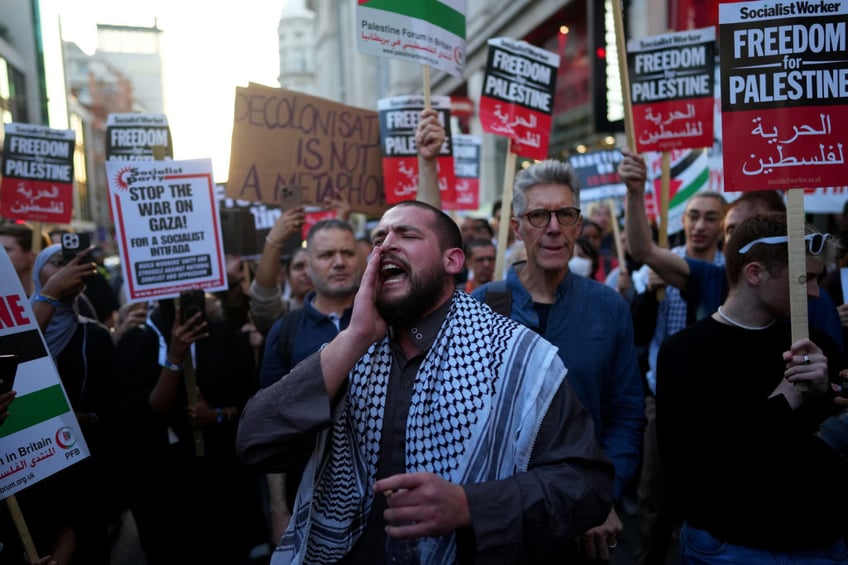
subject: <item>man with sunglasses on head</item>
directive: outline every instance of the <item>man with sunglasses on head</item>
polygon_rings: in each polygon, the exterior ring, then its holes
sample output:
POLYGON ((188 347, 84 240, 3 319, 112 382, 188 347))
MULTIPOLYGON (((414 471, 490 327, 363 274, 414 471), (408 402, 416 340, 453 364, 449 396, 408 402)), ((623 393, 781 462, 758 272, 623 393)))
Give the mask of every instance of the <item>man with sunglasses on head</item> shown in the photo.
MULTIPOLYGON (((509 317, 531 328, 557 346, 559 354, 568 370, 567 378, 580 400, 593 417, 597 440, 615 467, 614 497, 619 500, 624 486, 638 470, 643 429, 643 390, 635 350, 631 317, 627 304, 618 293, 598 282, 569 272, 568 264, 582 226, 577 178, 569 165, 554 160, 547 160, 535 164, 517 174, 514 186, 512 228, 517 239, 524 242, 528 260, 514 264, 508 271, 505 288, 493 282, 475 290, 471 296, 487 302, 487 294, 505 292, 510 296, 509 317)), ((613 506, 605 523, 586 532, 575 542, 574 549, 581 557, 572 556, 565 561, 577 562, 581 559, 607 561, 624 527, 613 506)))
MULTIPOLYGON (((787 228, 784 214, 757 215, 739 224, 725 248, 727 276, 730 288, 727 298, 711 316, 665 339, 658 356, 657 417, 659 447, 674 500, 678 502, 684 523, 680 535, 680 556, 682 563, 848 563, 848 547, 843 537, 848 528, 848 491, 841 487, 848 470, 848 463, 828 440, 815 433, 822 422, 834 423, 834 392, 829 383, 837 381, 841 355, 836 344, 824 333, 813 329, 809 337, 792 342, 788 274, 787 228)), ((819 292, 816 280, 824 267, 827 234, 810 233, 805 237, 807 293, 814 296, 819 292)))
MULTIPOLYGON (((643 157, 628 150, 622 150, 624 158, 619 165, 619 174, 627 189, 625 230, 630 252, 634 259, 649 265, 654 272, 671 286, 678 288, 684 293, 698 320, 710 315, 728 294, 728 286, 724 268, 697 259, 683 258, 658 245, 653 241, 645 209, 645 186, 648 171, 643 157)), ((736 226, 756 214, 786 211, 784 202, 775 191, 754 191, 745 193, 729 205, 723 222, 724 244, 728 244, 736 226)), ((824 293, 808 298, 808 315, 810 326, 821 329, 834 339, 841 349, 842 332, 840 320, 834 302, 824 293)))

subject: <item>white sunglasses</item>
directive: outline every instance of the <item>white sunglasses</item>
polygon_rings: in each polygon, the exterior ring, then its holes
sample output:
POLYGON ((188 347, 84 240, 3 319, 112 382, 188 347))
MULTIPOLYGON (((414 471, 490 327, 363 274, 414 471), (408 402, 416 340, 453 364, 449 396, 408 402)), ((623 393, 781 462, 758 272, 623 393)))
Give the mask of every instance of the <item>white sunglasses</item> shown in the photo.
MULTIPOLYGON (((806 243, 808 251, 815 256, 819 255, 823 252, 826 243, 832 236, 828 233, 814 233, 805 235, 804 239, 806 243)), ((738 250, 738 254, 746 254, 753 246, 761 243, 766 244, 779 244, 788 243, 788 236, 770 236, 756 239, 746 244, 738 250)))

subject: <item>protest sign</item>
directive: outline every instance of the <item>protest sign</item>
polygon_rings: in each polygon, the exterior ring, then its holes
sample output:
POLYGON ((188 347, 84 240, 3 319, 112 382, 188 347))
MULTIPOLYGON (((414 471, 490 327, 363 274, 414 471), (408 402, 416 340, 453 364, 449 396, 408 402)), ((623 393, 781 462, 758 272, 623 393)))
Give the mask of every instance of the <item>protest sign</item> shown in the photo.
POLYGON ((719 4, 719 21, 723 146, 725 190, 735 191, 842 186, 845 182, 845 145, 848 138, 848 58, 848 4, 844 2, 799 1, 788 3, 762 1, 719 4))
POLYGON ((153 160, 157 158, 154 148, 160 147, 162 151, 162 158, 173 159, 173 146, 167 117, 162 114, 112 113, 107 117, 106 134, 106 160, 153 160))
POLYGON ((627 52, 630 74, 631 100, 637 150, 641 152, 707 147, 713 144, 713 107, 715 55, 715 31, 713 27, 629 40, 627 52))
POLYGON ((227 197, 237 199, 279 204, 282 191, 288 188, 302 190, 302 204, 319 204, 337 192, 349 203, 352 211, 379 216, 387 208, 384 193, 378 116, 376 112, 344 105, 293 91, 251 84, 248 88, 236 88, 235 108, 229 173, 226 190, 227 197))
POLYGON ((479 110, 481 125, 486 132, 508 137, 511 141, 511 153, 543 161, 547 156, 552 120, 552 114, 557 74, 560 59, 558 55, 523 42, 505 38, 496 38, 488 41, 489 51, 479 110))
MULTIPOLYGON (((425 106, 424 96, 402 96, 378 100, 378 109, 383 157, 383 172, 386 202, 390 205, 405 200, 416 200, 419 175, 418 156, 415 134, 420 120, 420 115, 425 106)), ((431 107, 438 112, 438 120, 445 129, 446 136, 437 159, 438 181, 443 209, 452 209, 456 201, 454 166, 451 147, 450 124, 450 98, 445 96, 436 96, 431 98, 431 107)))
POLYGON ((106 163, 108 181, 122 270, 130 302, 178 297, 182 290, 203 289, 212 292, 228 289, 227 285, 222 236, 211 161, 207 159, 180 161, 110 161, 106 163))
POLYGON ((468 210, 475 210, 479 208, 480 164, 481 160, 482 140, 479 136, 465 135, 452 135, 454 166, 454 172, 456 179, 456 195, 455 208, 445 208, 445 209, 468 210))
POLYGON ((9 415, 0 427, 0 499, 10 496, 57 472, 87 457, 89 451, 53 361, 49 354, 28 300, 8 255, 0 248, 0 355, 15 355, 16 369, 10 369, 17 395, 9 407, 9 415))
POLYGON ((462 79, 465 60, 465 14, 466 0, 428 0, 412 2, 398 2, 394 0, 359 0, 356 6, 357 36, 357 47, 360 52, 370 55, 393 58, 428 65, 462 79))
POLYGON ((580 189, 579 193, 581 205, 586 202, 610 198, 623 197, 626 193, 626 188, 618 173, 618 165, 624 159, 621 151, 617 149, 611 149, 575 154, 569 157, 569 162, 577 178, 580 189))
POLYGON ((6 123, 3 153, 3 177, 0 186, 0 214, 4 217, 38 222, 69 223, 72 217, 73 205, 74 170, 73 163, 75 136, 73 130, 59 130, 37 125, 14 123, 6 123))

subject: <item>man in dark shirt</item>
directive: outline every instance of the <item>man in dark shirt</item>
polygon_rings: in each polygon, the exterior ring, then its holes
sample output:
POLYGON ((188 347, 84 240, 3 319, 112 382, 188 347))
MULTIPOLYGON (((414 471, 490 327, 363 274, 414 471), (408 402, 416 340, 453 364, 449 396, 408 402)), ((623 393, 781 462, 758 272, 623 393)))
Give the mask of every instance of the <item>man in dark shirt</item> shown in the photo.
POLYGON ((500 316, 455 287, 453 277, 462 267, 461 235, 455 223, 440 211, 423 203, 406 201, 388 210, 373 233, 374 249, 355 300, 350 325, 320 351, 296 366, 286 377, 260 392, 250 401, 240 425, 237 449, 245 462, 283 468, 305 451, 311 454, 298 495, 291 523, 275 552, 271 562, 383 563, 396 540, 406 540, 421 563, 476 562, 554 562, 563 546, 581 532, 604 521, 612 505, 613 468, 595 442, 592 421, 565 380, 566 371, 553 346, 527 328, 500 316))
MULTIPOLYGON (((657 369, 657 419, 659 450, 670 481, 673 498, 679 503, 684 523, 679 537, 682 563, 846 563, 848 551, 843 535, 848 529, 844 508, 848 505, 846 490, 833 487, 845 479, 848 464, 816 436, 817 427, 835 412, 829 379, 835 380, 841 365, 838 347, 826 334, 814 329, 810 338, 792 340, 788 318, 790 301, 785 216, 773 215, 755 216, 739 224, 725 248, 727 277, 731 288, 725 302, 709 317, 667 338, 659 350, 657 369)), ((816 279, 824 266, 824 234, 811 233, 806 236, 806 278, 809 295, 818 294, 816 279)))

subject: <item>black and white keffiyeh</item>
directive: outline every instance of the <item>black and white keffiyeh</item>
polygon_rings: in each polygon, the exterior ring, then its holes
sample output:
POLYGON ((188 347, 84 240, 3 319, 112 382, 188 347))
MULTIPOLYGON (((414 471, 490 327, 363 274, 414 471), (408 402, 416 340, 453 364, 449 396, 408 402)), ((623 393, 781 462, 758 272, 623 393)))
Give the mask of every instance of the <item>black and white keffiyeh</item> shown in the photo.
MULTIPOLYGON (((566 373, 556 352, 556 348, 520 324, 499 315, 462 291, 457 292, 444 322, 417 375, 407 422, 406 455, 407 472, 432 472, 455 484, 478 483, 504 478, 527 470, 535 436, 547 409, 566 373)), ((305 470, 290 524, 271 560, 274 564, 336 562, 349 552, 365 527, 372 503, 387 390, 392 360, 387 336, 371 347, 350 373, 347 403, 333 425, 319 436, 316 447, 305 470)), ((447 564, 455 559, 455 535, 419 539, 422 563, 447 564)))

